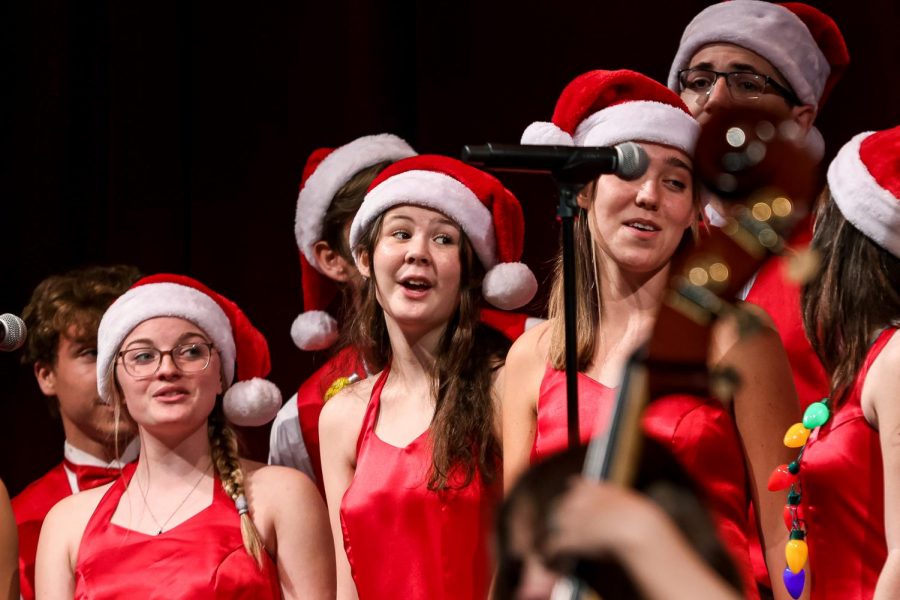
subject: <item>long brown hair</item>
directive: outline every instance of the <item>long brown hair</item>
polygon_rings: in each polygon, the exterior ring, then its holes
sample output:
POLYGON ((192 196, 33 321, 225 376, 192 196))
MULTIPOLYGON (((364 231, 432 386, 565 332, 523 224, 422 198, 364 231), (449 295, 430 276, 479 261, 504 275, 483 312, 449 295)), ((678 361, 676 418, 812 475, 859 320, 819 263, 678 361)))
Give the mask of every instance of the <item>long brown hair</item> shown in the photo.
MULTIPOLYGON (((577 369, 582 372, 589 367, 592 361, 600 324, 600 299, 598 266, 594 258, 596 250, 589 228, 587 211, 581 207, 574 222, 575 263, 574 268, 575 273, 576 329, 577 369)), ((548 302, 548 317, 551 323, 550 362, 555 369, 560 370, 565 369, 565 333, 564 310, 565 300, 563 278, 563 254, 561 248, 556 257, 551 290, 548 302)))
MULTIPOLYGON (((480 287, 484 272, 466 235, 461 230, 460 241, 461 280, 459 306, 449 321, 440 342, 432 375, 435 411, 431 426, 432 464, 428 485, 430 490, 441 490, 456 486, 457 479, 450 477, 461 468, 462 480, 458 487, 468 486, 477 472, 488 484, 495 478, 500 456, 500 447, 494 433, 494 411, 491 392, 494 372, 500 367, 509 347, 508 339, 480 323, 479 317, 481 298, 480 287)), ((364 280, 349 329, 352 343, 361 351, 369 368, 376 371, 381 370, 391 361, 392 353, 383 311, 376 297, 376 279, 372 268, 371 277, 364 280)), ((372 257, 382 229, 383 213, 370 226, 363 236, 357 250, 372 257)))
POLYGON ((826 187, 819 202, 811 247, 821 255, 821 268, 817 275, 803 288, 801 302, 804 328, 813 348, 830 376, 832 400, 837 404, 846 398, 865 359, 873 336, 881 329, 898 322, 900 311, 900 259, 878 245, 848 222, 832 199, 830 190, 826 187))

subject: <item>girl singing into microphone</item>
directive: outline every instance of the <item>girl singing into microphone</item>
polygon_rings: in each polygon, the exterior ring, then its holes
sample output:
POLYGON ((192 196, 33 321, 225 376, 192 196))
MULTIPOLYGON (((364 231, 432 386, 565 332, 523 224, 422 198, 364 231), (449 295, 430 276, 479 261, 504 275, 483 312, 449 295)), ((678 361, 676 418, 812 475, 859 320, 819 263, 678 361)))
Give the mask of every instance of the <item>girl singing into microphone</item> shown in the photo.
MULTIPOLYGON (((614 175, 603 175, 583 189, 578 199, 580 211, 576 224, 577 345, 580 441, 605 428, 627 358, 650 336, 668 279, 669 263, 679 244, 689 244, 700 214, 691 161, 700 127, 674 92, 638 73, 623 71, 590 71, 576 78, 562 91, 551 123, 533 123, 524 133, 522 143, 591 146, 608 146, 627 141, 639 142, 649 157, 649 166, 641 177, 628 181, 614 175)), ((686 396, 667 398, 650 406, 644 417, 644 432, 670 450, 703 491, 720 533, 746 583, 746 596, 758 597, 751 570, 747 538, 749 504, 765 486, 769 471, 787 458, 784 451, 769 442, 770 432, 791 423, 797 412, 790 371, 776 333, 768 329, 741 341, 735 323, 726 321, 714 331, 709 364, 735 368, 743 382, 728 407, 716 400, 686 396)), ((562 280, 560 260, 551 295, 548 322, 527 332, 512 346, 506 365, 503 407, 504 482, 508 489, 529 464, 567 447, 567 422, 562 280)), ((787 541, 780 515, 781 503, 773 498, 762 510, 764 532, 775 541, 787 541)))

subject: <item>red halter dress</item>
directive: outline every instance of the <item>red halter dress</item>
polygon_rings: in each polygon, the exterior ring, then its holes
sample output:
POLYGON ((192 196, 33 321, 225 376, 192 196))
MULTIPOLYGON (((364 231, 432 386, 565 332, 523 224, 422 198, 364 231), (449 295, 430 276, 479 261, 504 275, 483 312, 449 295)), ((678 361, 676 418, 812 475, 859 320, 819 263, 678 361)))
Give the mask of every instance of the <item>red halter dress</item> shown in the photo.
POLYGON ((353 480, 342 498, 340 513, 344 545, 360 599, 449 600, 483 599, 487 597, 493 569, 488 549, 489 534, 499 494, 498 486, 487 486, 477 474, 468 486, 436 492, 426 488, 433 457, 428 430, 404 447, 396 447, 380 439, 375 432, 381 393, 389 371, 387 367, 374 385, 357 445, 357 464, 353 480))
POLYGON ((804 451, 798 476, 802 489, 802 516, 807 525, 809 554, 810 595, 812 600, 851 600, 872 598, 881 571, 887 557, 886 537, 884 522, 884 474, 879 434, 866 420, 861 407, 861 394, 869 368, 898 329, 892 328, 882 332, 871 347, 849 395, 820 429, 811 436, 804 451))
MULTIPOLYGON (((564 450, 568 447, 566 378, 564 370, 557 370, 548 364, 540 386, 537 411, 536 433, 531 452, 531 462, 534 463, 564 450)), ((590 441, 599 415, 604 415, 604 419, 609 419, 616 396, 616 389, 604 385, 580 371, 577 375, 579 426, 580 443, 585 444, 590 441)))
MULTIPOLYGON (((753 575, 747 540, 749 495, 748 482, 743 453, 733 419, 724 409, 720 402, 687 395, 671 395, 654 400, 645 410, 642 421, 645 434, 668 449, 693 480, 704 495, 722 543, 729 552, 745 584, 745 599, 759 599, 753 575)), ((538 460, 566 447, 566 395, 565 372, 548 367, 541 384, 537 418, 537 433, 532 453, 533 460, 538 460)), ((595 433, 607 427, 615 400, 615 389, 609 388, 584 374, 578 373, 580 435, 585 442, 595 433)))
POLYGON ((131 530, 112 523, 111 519, 136 468, 134 463, 125 467, 122 477, 114 483, 104 496, 89 521, 81 541, 75 572, 76 583, 74 596, 76 600, 94 600, 128 598, 166 599, 177 598, 205 599, 224 598, 263 600, 282 598, 276 568, 265 553, 262 570, 245 550, 242 541, 239 516, 233 503, 216 478, 211 505, 185 521, 159 535, 150 535, 131 530))

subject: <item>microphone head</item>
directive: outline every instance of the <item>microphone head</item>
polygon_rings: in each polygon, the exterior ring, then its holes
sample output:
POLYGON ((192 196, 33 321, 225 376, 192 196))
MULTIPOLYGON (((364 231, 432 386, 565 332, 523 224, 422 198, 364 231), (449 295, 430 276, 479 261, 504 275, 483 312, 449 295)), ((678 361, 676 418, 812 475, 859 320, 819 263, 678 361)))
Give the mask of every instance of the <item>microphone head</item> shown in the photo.
POLYGON ((0 314, 0 329, 2 329, 0 337, 0 351, 12 351, 18 349, 24 344, 26 336, 26 327, 24 321, 20 318, 10 313, 0 314))
POLYGON ((649 159, 644 149, 638 144, 634 142, 627 142, 614 146, 618 156, 618 163, 616 171, 616 175, 625 180, 634 180, 643 175, 646 171, 649 165, 649 159))

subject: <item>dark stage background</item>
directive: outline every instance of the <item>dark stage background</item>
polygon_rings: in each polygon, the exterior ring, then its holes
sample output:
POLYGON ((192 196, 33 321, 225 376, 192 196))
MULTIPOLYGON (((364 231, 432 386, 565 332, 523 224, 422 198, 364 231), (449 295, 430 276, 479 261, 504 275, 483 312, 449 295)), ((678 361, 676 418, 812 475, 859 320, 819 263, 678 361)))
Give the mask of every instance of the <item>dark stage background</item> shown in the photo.
MULTIPOLYGON (((383 2, 333 0, 324 2, 247 3, 7 2, 0 18, 2 93, 2 186, 0 312, 20 313, 33 287, 47 275, 90 263, 134 263, 147 273, 170 271, 191 274, 234 299, 268 336, 273 354, 273 378, 288 398, 318 359, 293 347, 288 328, 301 307, 299 266, 293 232, 296 193, 304 158, 317 146, 342 144, 359 135, 389 131, 405 137, 420 151, 456 155, 465 143, 516 142, 527 123, 549 119, 558 93, 571 78, 588 69, 629 67, 663 80, 685 24, 708 2, 601 2, 396 0, 383 2)), ((853 65, 818 119, 831 155, 853 133, 900 124, 898 5, 895 0, 812 2, 834 17, 845 32, 853 65)), ((0 355, 0 474, 13 494, 61 459, 62 427, 49 415, 31 374, 14 353, 0 355)), ((557 240, 551 181, 518 175, 502 178, 522 199, 528 222, 527 260, 543 275, 557 240)), ((251 456, 265 457, 267 429, 244 433, 251 456)))

